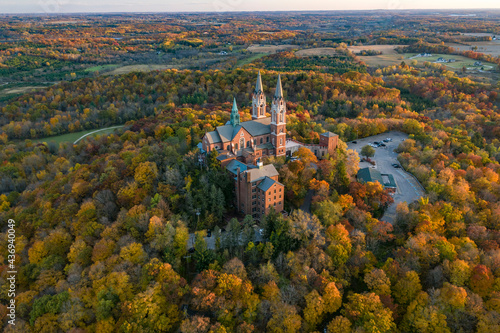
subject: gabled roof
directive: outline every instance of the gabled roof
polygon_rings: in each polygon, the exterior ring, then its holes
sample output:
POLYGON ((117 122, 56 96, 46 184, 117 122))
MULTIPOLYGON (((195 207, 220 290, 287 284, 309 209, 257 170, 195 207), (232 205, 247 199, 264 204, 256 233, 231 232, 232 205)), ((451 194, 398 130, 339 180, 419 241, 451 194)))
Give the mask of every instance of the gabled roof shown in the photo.
POLYGON ((227 164, 226 169, 231 173, 234 175, 237 175, 237 170, 238 166, 240 168, 240 172, 246 171, 248 169, 247 165, 237 160, 233 160, 227 164))
POLYGON ((358 171, 357 177, 360 181, 364 183, 369 182, 374 182, 378 181, 382 185, 385 187, 396 188, 396 183, 394 178, 392 174, 382 174, 377 170, 370 168, 363 168, 358 171))
POLYGON ((276 169, 273 164, 268 164, 270 165, 266 165, 259 168, 251 169, 247 171, 247 175, 249 178, 249 182, 253 182, 264 179, 266 177, 273 177, 278 176, 278 173, 276 169))
POLYGON ((222 142, 224 142, 231 141, 241 128, 243 126, 239 125, 234 127, 231 125, 225 125, 221 126, 218 126, 216 129, 220 137, 222 142))
POLYGON ((373 182, 377 181, 382 185, 384 184, 382 178, 381 174, 379 171, 372 168, 367 167, 359 170, 357 175, 358 179, 365 183, 368 182, 373 182))
POLYGON ((207 132, 206 135, 207 138, 209 143, 211 144, 214 143, 218 143, 222 142, 220 137, 217 131, 213 131, 211 132, 207 132))
POLYGON ((241 123, 241 125, 246 130, 253 136, 257 136, 271 133, 271 128, 270 126, 271 120, 270 116, 265 118, 248 121, 241 123))
POLYGON ((328 137, 334 137, 339 135, 336 134, 328 131, 326 132, 321 134, 321 136, 328 137))
POLYGON ((266 176, 264 179, 257 187, 263 191, 264 192, 265 192, 271 188, 274 184, 280 184, 280 183, 266 176))

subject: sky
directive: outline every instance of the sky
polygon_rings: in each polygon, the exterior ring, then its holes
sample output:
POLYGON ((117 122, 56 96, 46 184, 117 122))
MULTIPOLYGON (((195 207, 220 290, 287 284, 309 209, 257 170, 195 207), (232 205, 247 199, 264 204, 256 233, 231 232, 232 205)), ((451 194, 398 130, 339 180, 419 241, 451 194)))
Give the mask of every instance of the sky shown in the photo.
POLYGON ((213 12, 236 11, 281 11, 304 10, 369 10, 373 9, 390 10, 415 9, 456 9, 479 8, 500 8, 500 0, 494 0, 410 0, 354 0, 350 1, 326 0, 211 0, 101 0, 0 0, 0 13, 4 14, 11 13, 56 13, 89 12, 195 12, 204 11, 213 12))

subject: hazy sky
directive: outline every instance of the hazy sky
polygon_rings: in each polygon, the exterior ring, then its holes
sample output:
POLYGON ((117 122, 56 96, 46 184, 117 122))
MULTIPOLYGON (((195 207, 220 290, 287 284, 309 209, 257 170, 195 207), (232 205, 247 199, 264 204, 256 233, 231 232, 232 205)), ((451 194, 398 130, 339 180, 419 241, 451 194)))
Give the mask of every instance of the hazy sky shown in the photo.
POLYGON ((187 0, 183 1, 165 0, 37 0, 0 0, 0 13, 45 13, 82 12, 140 12, 212 11, 256 11, 297 10, 338 10, 361 9, 381 9, 385 10, 400 9, 449 9, 472 8, 500 8, 500 0, 378 0, 356 0, 352 1, 326 0, 204 0, 187 0))

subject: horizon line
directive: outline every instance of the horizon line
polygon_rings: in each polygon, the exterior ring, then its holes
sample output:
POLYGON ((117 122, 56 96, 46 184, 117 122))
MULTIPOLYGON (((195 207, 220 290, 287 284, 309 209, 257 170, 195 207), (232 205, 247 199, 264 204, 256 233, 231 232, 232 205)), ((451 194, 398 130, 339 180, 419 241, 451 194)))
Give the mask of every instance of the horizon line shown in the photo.
POLYGON ((496 10, 500 11, 500 7, 496 8, 488 8, 483 8, 419 8, 397 9, 384 8, 370 9, 323 9, 309 10, 305 9, 289 10, 261 10, 257 11, 253 10, 223 11, 195 11, 197 10, 189 11, 99 11, 93 12, 79 11, 73 12, 69 11, 67 12, 63 11, 59 12, 22 12, 0 13, 0 16, 21 15, 41 15, 54 16, 66 14, 144 14, 194 14, 192 13, 201 14, 205 13, 207 14, 240 13, 280 13, 321 12, 361 12, 388 11, 393 12, 416 11, 473 11, 496 10))

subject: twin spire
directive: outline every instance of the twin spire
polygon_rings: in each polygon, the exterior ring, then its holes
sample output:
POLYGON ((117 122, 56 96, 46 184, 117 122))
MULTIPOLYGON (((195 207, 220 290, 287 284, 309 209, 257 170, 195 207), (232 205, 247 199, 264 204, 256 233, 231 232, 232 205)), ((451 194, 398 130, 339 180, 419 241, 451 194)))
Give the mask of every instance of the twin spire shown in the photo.
MULTIPOLYGON (((233 105, 230 118, 230 122, 233 127, 239 126, 240 122, 240 118, 236 101, 234 97, 233 104, 233 105)), ((276 100, 283 99, 283 92, 281 80, 281 75, 279 74, 275 93, 274 98, 276 100)), ((254 95, 263 94, 263 86, 262 82, 261 73, 259 69, 256 85, 255 90, 254 92, 256 94, 254 95)))
MULTIPOLYGON (((283 98, 283 92, 281 80, 281 76, 279 73, 276 89, 274 97, 277 99, 282 98, 283 98)), ((263 93, 263 88, 261 74, 260 70, 259 69, 256 85, 255 90, 255 94, 263 93)))

